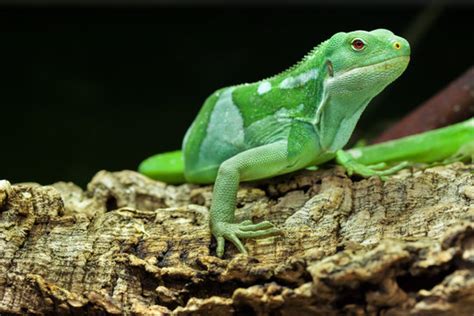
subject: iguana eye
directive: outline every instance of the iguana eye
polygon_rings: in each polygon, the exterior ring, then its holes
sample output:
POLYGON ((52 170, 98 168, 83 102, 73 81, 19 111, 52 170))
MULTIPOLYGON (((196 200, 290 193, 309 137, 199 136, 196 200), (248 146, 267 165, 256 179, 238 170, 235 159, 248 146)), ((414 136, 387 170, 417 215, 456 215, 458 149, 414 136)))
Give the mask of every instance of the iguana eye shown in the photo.
POLYGON ((353 40, 351 44, 352 48, 357 51, 363 50, 365 48, 365 44, 364 41, 358 38, 357 38, 353 40))

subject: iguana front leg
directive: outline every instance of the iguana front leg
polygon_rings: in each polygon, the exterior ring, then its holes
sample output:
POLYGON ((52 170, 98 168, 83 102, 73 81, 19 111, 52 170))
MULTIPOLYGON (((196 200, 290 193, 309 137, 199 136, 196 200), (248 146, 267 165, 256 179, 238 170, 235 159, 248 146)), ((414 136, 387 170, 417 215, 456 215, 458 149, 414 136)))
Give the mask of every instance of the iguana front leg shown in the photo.
POLYGON ((364 177, 378 176, 384 180, 386 176, 397 172, 409 166, 409 164, 406 160, 389 168, 386 168, 386 163, 382 161, 371 165, 366 165, 358 162, 347 152, 343 150, 338 150, 336 153, 336 159, 337 163, 343 166, 346 170, 349 176, 355 173, 364 177))
POLYGON ((220 258, 224 254, 225 239, 230 241, 243 253, 247 252, 240 239, 243 238, 255 238, 268 236, 277 234, 280 232, 268 220, 254 225, 249 219, 240 223, 235 223, 235 210, 236 196, 240 180, 241 181, 260 179, 276 175, 281 173, 289 168, 287 141, 281 141, 250 149, 230 158, 221 164, 214 186, 213 197, 210 214, 211 227, 212 233, 217 241, 217 254, 220 258))

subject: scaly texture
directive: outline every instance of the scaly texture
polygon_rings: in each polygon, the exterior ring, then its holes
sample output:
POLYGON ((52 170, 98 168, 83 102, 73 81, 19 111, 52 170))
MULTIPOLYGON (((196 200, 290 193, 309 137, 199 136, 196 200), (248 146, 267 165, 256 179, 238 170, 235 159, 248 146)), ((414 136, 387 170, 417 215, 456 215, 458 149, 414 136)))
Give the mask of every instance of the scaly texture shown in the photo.
MULTIPOLYGON (((223 257, 226 240, 230 241, 242 253, 248 253, 241 240, 247 238, 267 237, 279 233, 269 220, 255 224, 251 220, 235 221, 235 205, 239 182, 269 178, 326 162, 337 156, 341 156, 341 151, 348 141, 360 116, 370 101, 405 71, 410 58, 410 46, 406 40, 385 29, 377 29, 372 31, 338 32, 321 44, 292 68, 270 78, 252 83, 228 87, 216 91, 207 99, 184 137, 183 143, 184 179, 194 183, 214 183, 213 202, 210 212, 210 229, 217 242, 217 256, 223 257)), ((345 154, 345 158, 336 160, 349 171, 365 176, 392 174, 404 166, 382 171, 368 166, 364 166, 345 154)), ((160 167, 164 157, 159 155, 145 161, 139 168, 143 173, 160 180, 169 179, 169 169, 160 167)), ((384 162, 384 155, 379 155, 380 162, 384 162)))
POLYGON ((0 211, 0 313, 23 314, 27 312, 43 314, 57 313, 126 314, 150 315, 163 314, 186 315, 193 314, 220 315, 232 313, 323 315, 349 314, 358 315, 471 315, 474 308, 474 184, 473 165, 455 164, 423 170, 406 170, 384 182, 374 178, 361 180, 347 177, 341 168, 300 172, 257 183, 246 183, 237 194, 237 220, 271 220, 285 235, 265 239, 247 240, 246 245, 252 256, 239 255, 234 247, 229 247, 224 259, 215 258, 215 244, 211 244, 208 215, 212 192, 209 186, 167 186, 130 171, 97 173, 85 192, 71 183, 57 183, 51 186, 28 185, 0 185, 0 196, 5 196, 0 211))

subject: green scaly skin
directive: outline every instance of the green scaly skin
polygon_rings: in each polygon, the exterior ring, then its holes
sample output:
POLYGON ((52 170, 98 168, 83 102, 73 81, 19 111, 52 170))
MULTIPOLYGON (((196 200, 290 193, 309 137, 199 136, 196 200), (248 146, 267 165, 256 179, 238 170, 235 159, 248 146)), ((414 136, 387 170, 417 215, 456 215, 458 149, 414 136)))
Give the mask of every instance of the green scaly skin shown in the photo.
MULTIPOLYGON (((365 176, 377 175, 382 176, 396 172, 407 165, 403 164, 382 171, 383 154, 369 162, 375 166, 369 167, 356 160, 365 154, 341 151, 349 139, 360 116, 372 98, 403 73, 409 62, 410 48, 407 41, 387 30, 378 29, 370 32, 362 31, 338 33, 312 50, 304 59, 289 69, 275 76, 253 83, 227 87, 214 92, 205 102, 198 115, 184 137, 183 150, 154 156, 144 161, 139 168, 141 172, 153 178, 170 182, 214 183, 213 198, 210 213, 210 222, 212 233, 217 241, 217 254, 220 258, 224 253, 225 240, 231 241, 243 254, 247 252, 240 239, 263 237, 278 234, 278 230, 268 221, 255 224, 248 220, 236 224, 234 215, 237 191, 240 182, 261 179, 287 173, 313 165, 318 165, 335 158, 350 171, 365 176)), ((359 150, 369 150, 370 146, 359 150)))

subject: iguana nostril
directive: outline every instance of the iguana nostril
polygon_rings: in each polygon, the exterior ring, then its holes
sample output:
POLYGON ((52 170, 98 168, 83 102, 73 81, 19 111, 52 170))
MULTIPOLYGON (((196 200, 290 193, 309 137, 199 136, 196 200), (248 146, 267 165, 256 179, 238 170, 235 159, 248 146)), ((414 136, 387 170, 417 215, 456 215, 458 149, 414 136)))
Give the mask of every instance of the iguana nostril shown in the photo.
POLYGON ((401 44, 399 42, 395 42, 394 44, 394 48, 398 50, 401 48, 401 44))

